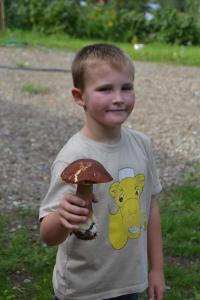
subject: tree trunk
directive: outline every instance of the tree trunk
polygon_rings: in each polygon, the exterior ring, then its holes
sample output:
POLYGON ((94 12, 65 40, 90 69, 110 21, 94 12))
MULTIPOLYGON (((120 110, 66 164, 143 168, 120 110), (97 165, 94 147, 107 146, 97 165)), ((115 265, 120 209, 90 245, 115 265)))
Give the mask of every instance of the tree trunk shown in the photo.
POLYGON ((0 0, 0 31, 4 31, 5 29, 5 22, 4 7, 4 1, 2 0, 0 0))

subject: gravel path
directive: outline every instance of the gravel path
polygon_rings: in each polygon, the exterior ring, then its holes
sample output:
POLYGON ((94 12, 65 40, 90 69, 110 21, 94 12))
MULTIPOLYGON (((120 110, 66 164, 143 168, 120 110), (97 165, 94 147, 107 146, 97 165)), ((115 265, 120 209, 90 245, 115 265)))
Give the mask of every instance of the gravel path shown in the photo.
MULTIPOLYGON (((28 71, 0 69, 0 166, 1 170, 0 177, 1 186, 0 191, 0 210, 7 210, 20 207, 26 208, 30 207, 37 208, 41 199, 48 187, 51 164, 57 152, 73 133, 77 131, 83 123, 84 116, 82 111, 74 105, 70 91, 72 85, 70 73, 28 71), (48 91, 43 95, 39 94, 33 95, 22 91, 22 87, 28 83, 45 86, 48 91)), ((134 111, 126 125, 146 133, 152 138, 157 162, 163 186, 167 188, 174 184, 182 183, 186 175, 200 158, 200 68, 173 66, 161 64, 135 62, 136 74, 135 86, 137 102, 134 111)), ((74 54, 62 51, 48 50, 37 48, 0 48, 0 64, 14 67, 57 68, 69 70, 74 54)))

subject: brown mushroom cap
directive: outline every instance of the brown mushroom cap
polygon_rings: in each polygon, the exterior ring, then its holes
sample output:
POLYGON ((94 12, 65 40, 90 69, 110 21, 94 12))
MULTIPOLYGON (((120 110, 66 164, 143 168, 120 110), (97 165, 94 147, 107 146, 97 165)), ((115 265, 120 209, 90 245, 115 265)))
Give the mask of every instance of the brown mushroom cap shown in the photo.
POLYGON ((66 182, 67 183, 79 184, 80 183, 93 183, 91 184, 100 183, 105 183, 113 180, 113 179, 103 166, 102 164, 95 160, 91 159, 80 159, 73 162, 67 166, 64 170, 61 175, 62 180, 66 182))

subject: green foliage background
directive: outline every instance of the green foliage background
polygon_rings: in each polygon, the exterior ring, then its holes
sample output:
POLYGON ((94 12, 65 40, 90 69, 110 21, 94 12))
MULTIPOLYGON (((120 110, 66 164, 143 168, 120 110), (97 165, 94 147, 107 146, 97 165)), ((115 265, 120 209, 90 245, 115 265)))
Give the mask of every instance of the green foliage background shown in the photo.
POLYGON ((147 42, 158 41, 183 45, 196 45, 200 43, 200 31, 198 23, 199 16, 194 12, 198 10, 198 1, 192 0, 189 6, 187 0, 183 1, 180 7, 180 1, 171 1, 174 5, 166 5, 166 2, 160 1, 161 9, 153 12, 154 16, 153 20, 149 21, 145 19, 145 6, 148 1, 128 1, 120 0, 118 1, 110 0, 104 5, 100 5, 98 1, 90 0, 84 1, 84 6, 80 0, 7 0, 5 3, 6 21, 9 28, 13 28, 35 30, 47 34, 52 34, 63 33, 76 38, 93 38, 113 41, 132 42, 147 42))

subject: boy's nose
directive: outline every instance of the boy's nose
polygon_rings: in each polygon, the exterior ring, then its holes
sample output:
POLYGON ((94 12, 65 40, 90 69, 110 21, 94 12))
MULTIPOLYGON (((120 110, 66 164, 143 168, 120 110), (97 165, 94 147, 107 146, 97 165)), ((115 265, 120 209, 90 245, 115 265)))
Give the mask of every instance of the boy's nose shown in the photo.
POLYGON ((113 103, 118 104, 120 104, 124 102, 123 99, 123 97, 121 93, 119 91, 117 94, 116 92, 113 99, 113 103))

